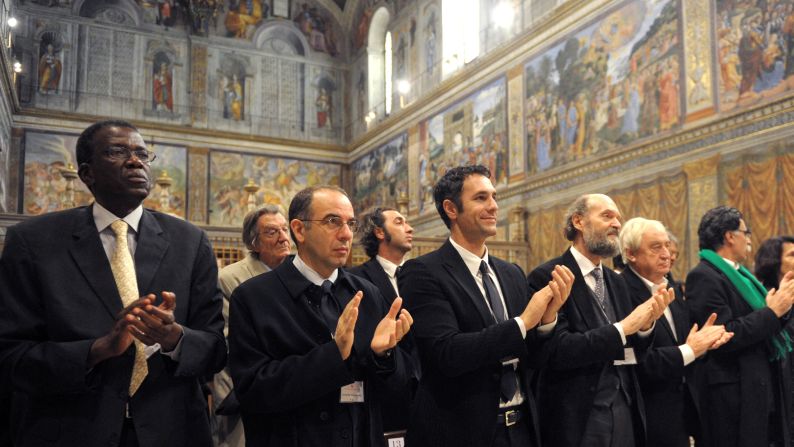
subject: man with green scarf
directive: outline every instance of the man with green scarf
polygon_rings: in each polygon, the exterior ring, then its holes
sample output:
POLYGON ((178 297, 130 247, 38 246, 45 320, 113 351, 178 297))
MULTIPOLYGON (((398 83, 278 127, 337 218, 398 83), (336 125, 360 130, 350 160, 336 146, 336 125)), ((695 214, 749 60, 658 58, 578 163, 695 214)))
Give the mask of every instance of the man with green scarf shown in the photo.
POLYGON ((767 291, 747 269, 741 265, 751 251, 750 232, 738 209, 721 206, 710 210, 703 216, 698 229, 701 262, 686 277, 687 302, 694 320, 702 325, 711 313, 717 313, 717 324, 725 326, 726 331, 735 333, 733 338, 720 349, 712 352, 706 357, 702 373, 701 407, 702 421, 708 445, 716 447, 780 447, 789 445, 789 435, 787 427, 789 386, 781 364, 792 349, 791 337, 783 330, 794 300, 794 275, 789 274, 784 277, 778 290, 767 291))

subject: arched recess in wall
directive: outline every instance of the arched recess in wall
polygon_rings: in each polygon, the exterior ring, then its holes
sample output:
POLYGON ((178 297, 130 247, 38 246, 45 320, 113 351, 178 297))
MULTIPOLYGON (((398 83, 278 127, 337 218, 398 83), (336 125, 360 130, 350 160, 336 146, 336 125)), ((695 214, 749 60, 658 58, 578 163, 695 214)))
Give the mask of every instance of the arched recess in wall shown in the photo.
POLYGON ((385 7, 381 7, 373 14, 369 28, 367 49, 368 61, 368 100, 369 110, 373 112, 378 116, 384 116, 386 112, 385 106, 387 94, 386 89, 386 79, 391 77, 391 73, 386 73, 385 69, 386 65, 386 58, 392 56, 386 54, 385 48, 387 29, 390 18, 390 13, 385 7))
POLYGON ((83 17, 99 19, 100 21, 118 25, 140 26, 143 22, 143 12, 139 6, 132 0, 119 0, 115 1, 101 0, 76 0, 72 6, 72 12, 77 15, 83 17))
POLYGON ((261 59, 257 87, 261 94, 257 95, 260 100, 259 107, 263 121, 261 124, 273 134, 296 137, 305 130, 306 116, 306 66, 304 59, 309 52, 310 46, 304 35, 291 22, 277 21, 269 21, 256 30, 252 38, 255 47, 265 53, 261 59))

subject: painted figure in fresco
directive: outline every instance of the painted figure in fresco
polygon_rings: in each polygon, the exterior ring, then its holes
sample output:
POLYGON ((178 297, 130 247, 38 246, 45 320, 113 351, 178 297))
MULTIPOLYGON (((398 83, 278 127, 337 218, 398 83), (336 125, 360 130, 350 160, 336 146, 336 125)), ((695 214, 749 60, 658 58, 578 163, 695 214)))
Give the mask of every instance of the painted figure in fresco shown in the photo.
POLYGON ((786 4, 786 15, 782 31, 785 41, 786 54, 785 55, 785 65, 784 78, 787 78, 793 74, 794 74, 794 4, 786 4))
POLYGON ((660 89, 659 102, 660 130, 666 130, 671 128, 677 123, 679 112, 679 91, 677 71, 678 67, 673 58, 669 58, 666 64, 667 68, 662 73, 659 80, 659 91, 660 89))
POLYGON ((568 148, 567 141, 567 118, 568 112, 565 103, 564 99, 559 98, 557 102, 557 121, 559 137, 560 148, 563 152, 568 148))
POLYGON ((225 25, 231 37, 240 38, 247 38, 248 30, 259 24, 263 18, 267 18, 269 11, 269 5, 261 0, 232 0, 227 14, 225 20, 225 25))
POLYGON ((158 9, 158 15, 155 23, 159 25, 170 26, 173 24, 172 5, 171 0, 159 0, 157 5, 158 9))
POLYGON ((224 86, 223 94, 224 106, 224 118, 231 119, 238 121, 243 120, 243 89, 242 85, 239 81, 237 74, 232 74, 231 80, 224 86))
POLYGON ((425 44, 425 65, 427 73, 432 73, 436 62, 436 25, 435 12, 433 12, 427 22, 426 31, 427 32, 425 44))
POLYGON ((367 94, 367 86, 366 73, 362 71, 359 76, 356 87, 357 93, 358 112, 359 116, 363 119, 366 114, 367 94))
POLYGON ((52 43, 48 43, 44 52, 40 58, 38 68, 39 84, 38 91, 43 94, 57 93, 62 70, 62 65, 56 54, 52 43))
POLYGON ((323 87, 320 87, 315 103, 316 107, 317 127, 322 128, 326 127, 326 125, 330 128, 332 127, 331 118, 331 111, 332 107, 330 94, 327 88, 323 87))
POLYGON ((169 68, 167 62, 161 62, 153 77, 153 109, 156 111, 173 111, 172 76, 169 68))
POLYGON ((637 84, 637 79, 633 76, 626 81, 628 86, 626 110, 623 116, 623 123, 621 133, 630 137, 638 135, 638 123, 640 112, 640 95, 637 84))
POLYGON ((401 34, 397 48, 396 55, 396 65, 397 71, 396 71, 398 79, 405 79, 406 75, 406 45, 404 37, 401 34))
POLYGON ((373 12, 371 7, 365 7, 358 22, 355 35, 354 42, 355 49, 360 49, 364 44, 367 40, 370 22, 373 12))
POLYGON ((338 55, 338 46, 336 42, 336 38, 332 23, 320 14, 316 7, 309 7, 307 3, 303 3, 299 12, 293 21, 303 34, 306 36, 310 46, 316 51, 325 52, 332 56, 338 55))
POLYGON ((739 93, 740 97, 748 93, 752 90, 759 75, 763 61, 763 45, 764 41, 762 32, 759 28, 762 16, 760 10, 752 8, 747 11, 742 22, 742 29, 743 33, 739 42, 738 55, 741 63, 742 79, 740 84, 739 93))

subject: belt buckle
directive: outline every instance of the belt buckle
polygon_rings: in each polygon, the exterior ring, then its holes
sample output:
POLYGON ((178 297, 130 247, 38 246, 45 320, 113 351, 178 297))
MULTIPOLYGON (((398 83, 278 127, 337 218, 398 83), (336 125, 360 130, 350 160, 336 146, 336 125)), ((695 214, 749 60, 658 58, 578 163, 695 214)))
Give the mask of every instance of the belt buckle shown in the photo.
POLYGON ((517 410, 508 410, 510 411, 506 411, 504 415, 505 419, 505 426, 509 427, 516 424, 518 421, 518 414, 519 414, 517 410))

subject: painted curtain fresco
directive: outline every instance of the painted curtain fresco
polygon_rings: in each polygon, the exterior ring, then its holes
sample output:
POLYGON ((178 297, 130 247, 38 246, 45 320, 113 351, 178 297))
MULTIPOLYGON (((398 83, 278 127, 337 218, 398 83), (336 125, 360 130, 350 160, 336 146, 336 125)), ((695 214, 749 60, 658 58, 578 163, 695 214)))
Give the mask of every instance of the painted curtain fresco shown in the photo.
POLYGON ((286 211, 293 196, 304 187, 321 184, 340 185, 341 166, 337 164, 312 162, 308 161, 213 150, 210 155, 210 225, 240 227, 247 210, 247 193, 242 189, 249 179, 253 180, 260 188, 256 195, 256 205, 269 204, 280 206, 286 211))
MULTIPOLYGON (((77 135, 58 134, 28 131, 25 136, 25 153, 23 207, 23 213, 36 215, 65 209, 64 204, 67 181, 61 174, 61 168, 67 167, 69 163, 76 166, 75 148, 77 139, 77 135)), ((151 177, 153 182, 165 169, 174 182, 169 189, 170 199, 163 202, 160 188, 154 184, 149 197, 144 202, 145 207, 172 214, 184 218, 186 206, 186 149, 182 147, 162 145, 156 145, 154 149, 158 158, 151 164, 151 177)), ((93 196, 79 178, 74 180, 74 206, 87 205, 93 201, 93 196)))
POLYGON ((153 182, 165 172, 172 180, 172 184, 168 189, 168 196, 164 197, 164 191, 155 182, 148 197, 144 202, 145 207, 184 218, 186 214, 187 168, 187 149, 183 147, 155 144, 153 148, 157 158, 152 162, 150 170, 153 182))
POLYGON ((449 168, 462 165, 482 164, 491 170, 493 184, 498 187, 506 185, 508 174, 506 91, 506 80, 501 78, 428 120, 419 123, 420 148, 419 159, 419 195, 418 200, 420 213, 433 209, 432 189, 436 182, 449 168))
POLYGON ((627 2, 610 13, 535 57, 525 67, 525 124, 528 154, 529 172, 535 173, 597 153, 632 143, 636 140, 678 127, 682 115, 680 79, 681 63, 681 46, 679 37, 678 2, 674 0, 643 0, 627 2))
POLYGON ((354 178, 353 203, 357 214, 366 212, 377 206, 397 207, 397 199, 401 192, 408 193, 407 145, 408 141, 407 132, 363 156, 355 161, 350 168, 354 178))
POLYGON ((794 5, 794 0, 717 0, 716 2, 720 101, 723 111, 756 103, 775 96, 794 88, 794 5))

